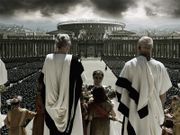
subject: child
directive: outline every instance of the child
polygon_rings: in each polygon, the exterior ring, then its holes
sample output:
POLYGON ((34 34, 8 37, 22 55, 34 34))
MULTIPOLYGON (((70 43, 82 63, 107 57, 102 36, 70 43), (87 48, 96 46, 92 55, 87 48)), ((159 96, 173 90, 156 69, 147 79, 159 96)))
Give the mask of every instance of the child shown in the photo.
POLYGON ((106 95, 103 87, 95 87, 92 92, 93 96, 94 99, 92 103, 89 104, 88 109, 89 115, 89 119, 91 122, 90 131, 90 135, 109 135, 110 129, 110 117, 115 117, 115 114, 113 110, 113 105, 106 95))
POLYGON ((15 97, 6 101, 7 103, 7 104, 11 105, 11 110, 9 111, 8 112, 6 117, 4 121, 4 122, 8 129, 8 135, 27 135, 25 128, 27 124, 27 121, 30 121, 36 114, 36 113, 20 107, 20 102, 22 101, 22 97, 20 96, 15 96, 15 97))

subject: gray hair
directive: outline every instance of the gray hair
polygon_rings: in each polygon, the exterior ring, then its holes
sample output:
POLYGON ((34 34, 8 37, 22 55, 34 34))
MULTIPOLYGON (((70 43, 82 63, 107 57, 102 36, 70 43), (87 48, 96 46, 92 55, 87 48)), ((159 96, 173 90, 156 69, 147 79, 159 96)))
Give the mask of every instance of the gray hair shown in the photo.
POLYGON ((153 48, 153 39, 152 38, 147 36, 145 36, 141 37, 138 41, 138 47, 143 46, 148 46, 152 48, 153 48))
POLYGON ((71 46, 71 42, 70 38, 68 34, 59 34, 56 36, 55 43, 56 47, 59 48, 66 47, 67 46, 71 46))

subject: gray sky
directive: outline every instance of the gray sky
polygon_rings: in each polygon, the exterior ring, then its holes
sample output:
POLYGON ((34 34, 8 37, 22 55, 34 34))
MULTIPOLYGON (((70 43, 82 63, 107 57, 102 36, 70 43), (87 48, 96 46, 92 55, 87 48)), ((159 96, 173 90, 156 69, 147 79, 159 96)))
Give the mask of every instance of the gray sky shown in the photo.
POLYGON ((25 27, 36 28, 41 28, 47 30, 55 30, 58 22, 62 21, 78 19, 111 19, 123 22, 127 24, 126 29, 132 29, 153 28, 155 29, 161 27, 167 28, 180 27, 180 0, 0 0, 0 22, 3 23, 24 25, 25 27))

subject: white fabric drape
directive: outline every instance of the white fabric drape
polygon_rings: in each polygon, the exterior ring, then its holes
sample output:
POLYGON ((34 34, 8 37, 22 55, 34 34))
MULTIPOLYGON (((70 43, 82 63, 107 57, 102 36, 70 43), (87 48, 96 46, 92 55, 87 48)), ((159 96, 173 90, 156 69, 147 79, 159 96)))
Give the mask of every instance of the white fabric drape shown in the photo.
POLYGON ((45 106, 47 111, 55 123, 55 124, 59 131, 63 132, 66 129, 68 121, 68 117, 69 107, 68 109, 69 103, 69 83, 70 67, 72 56, 73 55, 61 54, 48 54, 46 58, 43 69, 44 77, 44 81, 46 88, 46 106, 45 106))
MULTIPOLYGON (((108 135, 121 135, 122 123, 121 123, 117 121, 110 120, 110 134, 108 135)), ((119 103, 115 97, 112 101, 112 102, 114 106, 113 108, 116 114, 116 118, 121 121, 122 121, 123 117, 122 119, 122 115, 118 110, 119 103)))
POLYGON ((164 119, 164 117, 162 105, 159 96, 167 91, 172 85, 166 70, 163 64, 153 59, 149 61, 147 61, 145 57, 141 56, 138 57, 133 59, 127 62, 120 75, 120 77, 122 77, 128 79, 131 83, 132 81, 132 86, 139 94, 139 101, 137 105, 129 96, 129 92, 125 89, 121 87, 116 88, 118 93, 122 94, 121 101, 121 102, 129 108, 129 118, 125 118, 125 126, 124 135, 128 135, 126 127, 128 120, 129 120, 135 131, 137 135, 160 135, 161 133, 160 124, 162 124, 164 119), (146 106, 147 104, 148 106, 149 114, 145 117, 142 119, 140 119, 138 112, 141 109, 146 106))
POLYGON ((0 85, 2 85, 6 83, 7 81, 7 71, 4 63, 0 58, 0 85))
MULTIPOLYGON (((49 114, 54 121, 59 131, 63 132, 66 129, 67 125, 69 106, 69 86, 70 66, 72 58, 72 55, 64 54, 48 54, 46 58, 43 68, 42 72, 44 73, 44 81, 46 88, 46 109, 49 114)), ((78 102, 72 129, 71 135, 83 135, 82 115, 81 112, 80 103, 80 99, 78 102)), ((44 122, 44 135, 50 135, 49 130, 44 122)), ((83 81, 86 78, 84 74, 81 74, 83 81)))
MULTIPOLYGON (((80 101, 79 99, 78 103, 75 116, 73 126, 71 135, 83 135, 83 131, 82 118, 81 109, 80 105, 80 101)), ((46 125, 45 123, 44 125, 44 135, 50 135, 49 130, 46 125)))

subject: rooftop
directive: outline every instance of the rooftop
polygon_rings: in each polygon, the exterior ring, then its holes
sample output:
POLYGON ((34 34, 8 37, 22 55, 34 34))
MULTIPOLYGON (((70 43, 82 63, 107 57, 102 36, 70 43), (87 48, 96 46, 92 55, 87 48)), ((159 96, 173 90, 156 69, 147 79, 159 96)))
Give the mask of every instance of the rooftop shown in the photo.
POLYGON ((67 21, 63 21, 58 23, 58 25, 62 25, 73 24, 110 24, 119 25, 124 28, 125 28, 126 25, 124 25, 126 24, 119 21, 111 20, 69 20, 67 21))

